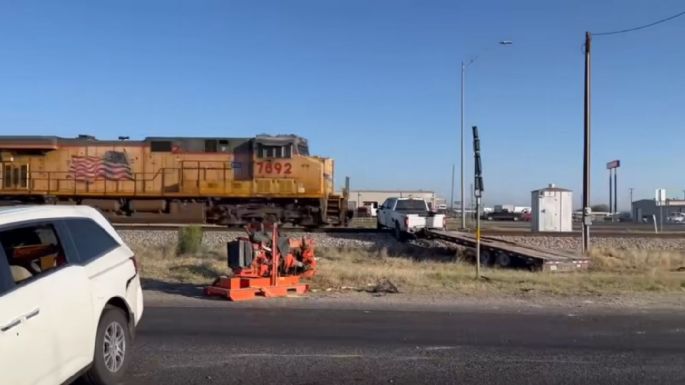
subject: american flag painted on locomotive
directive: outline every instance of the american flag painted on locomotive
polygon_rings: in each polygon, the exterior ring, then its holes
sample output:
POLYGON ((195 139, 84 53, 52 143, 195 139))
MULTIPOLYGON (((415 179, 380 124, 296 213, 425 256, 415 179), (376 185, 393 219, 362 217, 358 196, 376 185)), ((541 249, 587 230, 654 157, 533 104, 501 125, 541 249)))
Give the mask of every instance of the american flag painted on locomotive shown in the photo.
POLYGON ((116 151, 107 151, 102 157, 94 156, 73 156, 71 161, 70 172, 73 178, 78 181, 93 181, 99 178, 103 178, 107 180, 117 181, 124 180, 132 180, 133 178, 131 169, 125 153, 116 151))

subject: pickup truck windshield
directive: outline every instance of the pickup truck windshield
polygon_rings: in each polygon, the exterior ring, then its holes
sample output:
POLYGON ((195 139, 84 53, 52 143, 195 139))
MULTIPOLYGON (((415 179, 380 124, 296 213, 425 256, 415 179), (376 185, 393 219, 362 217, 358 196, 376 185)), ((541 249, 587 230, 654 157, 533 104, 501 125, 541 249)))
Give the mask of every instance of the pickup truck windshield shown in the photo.
POLYGON ((407 200, 398 200, 395 210, 398 211, 425 211, 427 210, 425 201, 420 200, 411 199, 407 200))

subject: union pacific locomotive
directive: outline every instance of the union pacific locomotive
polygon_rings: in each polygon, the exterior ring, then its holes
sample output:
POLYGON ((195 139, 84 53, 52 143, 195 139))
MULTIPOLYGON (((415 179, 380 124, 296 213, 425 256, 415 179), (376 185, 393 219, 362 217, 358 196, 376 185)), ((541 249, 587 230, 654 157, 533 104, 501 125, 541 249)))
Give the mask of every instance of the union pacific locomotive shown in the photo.
POLYGON ((2 181, 0 193, 5 203, 80 204, 96 207, 116 222, 201 222, 232 225, 261 221, 290 223, 303 226, 340 225, 346 222, 347 188, 337 195, 334 189, 334 164, 332 159, 310 155, 307 139, 292 135, 269 136, 265 135, 248 138, 150 137, 137 142, 121 136, 118 140, 99 140, 87 135, 80 135, 76 138, 63 138, 52 136, 0 136, 0 177, 2 181))

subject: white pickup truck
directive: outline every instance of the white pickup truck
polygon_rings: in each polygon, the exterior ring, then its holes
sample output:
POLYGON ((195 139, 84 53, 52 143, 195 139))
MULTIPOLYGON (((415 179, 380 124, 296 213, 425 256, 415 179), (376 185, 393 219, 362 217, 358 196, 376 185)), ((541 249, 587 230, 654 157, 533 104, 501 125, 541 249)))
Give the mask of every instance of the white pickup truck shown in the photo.
POLYGON ((429 206, 426 201, 422 199, 406 198, 389 198, 378 208, 377 219, 377 229, 391 229, 396 239, 401 240, 409 236, 414 236, 425 229, 444 229, 445 225, 445 216, 442 214, 436 214, 430 210, 429 206))

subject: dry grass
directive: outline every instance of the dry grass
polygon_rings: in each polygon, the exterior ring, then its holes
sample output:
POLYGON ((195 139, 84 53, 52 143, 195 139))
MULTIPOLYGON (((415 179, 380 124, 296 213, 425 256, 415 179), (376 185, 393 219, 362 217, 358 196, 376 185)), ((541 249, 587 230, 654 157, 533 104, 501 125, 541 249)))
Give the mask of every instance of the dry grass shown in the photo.
POLYGON ((165 248, 159 249, 148 249, 134 250, 139 258, 141 263, 141 274, 144 279, 153 280, 170 283, 185 283, 201 285, 211 283, 213 279, 220 275, 226 275, 228 270, 225 256, 220 251, 212 250, 202 250, 196 255, 177 255, 177 248, 174 244, 165 248))
MULTIPOLYGON (((685 266, 685 254, 676 252, 629 250, 595 250, 592 254, 592 270, 583 272, 563 273, 532 272, 517 270, 484 268, 483 273, 486 279, 479 281, 474 280, 474 268, 472 264, 456 261, 453 256, 425 251, 417 253, 416 249, 401 248, 396 250, 326 249, 317 249, 317 255, 319 263, 317 275, 310 281, 312 288, 320 291, 331 290, 365 290, 386 279, 393 283, 404 293, 435 293, 468 295, 489 294, 539 294, 565 296, 611 294, 622 294, 634 292, 685 292, 685 271, 677 271, 685 266)), ((203 250, 199 256, 175 255, 175 245, 171 245, 166 249, 135 250, 141 260, 143 278, 171 283, 209 284, 216 276, 228 274, 224 251, 203 250)))
POLYGON ((483 275, 487 278, 482 281, 474 280, 474 266, 445 256, 444 261, 426 259, 416 260, 415 254, 390 253, 386 250, 373 251, 328 249, 319 251, 319 272, 313 280, 313 287, 320 289, 352 289, 363 290, 385 279, 391 280, 402 292, 414 293, 507 294, 526 293, 530 294, 579 295, 613 294, 654 291, 661 292, 685 290, 685 272, 673 272, 677 268, 685 265, 685 254, 663 252, 599 250, 592 255, 594 267, 591 271, 568 273, 533 272, 505 269, 483 269, 483 275), (626 255, 625 260, 619 255, 626 255))

